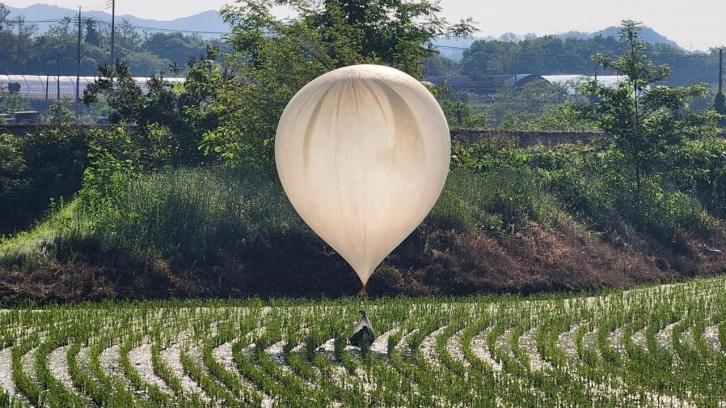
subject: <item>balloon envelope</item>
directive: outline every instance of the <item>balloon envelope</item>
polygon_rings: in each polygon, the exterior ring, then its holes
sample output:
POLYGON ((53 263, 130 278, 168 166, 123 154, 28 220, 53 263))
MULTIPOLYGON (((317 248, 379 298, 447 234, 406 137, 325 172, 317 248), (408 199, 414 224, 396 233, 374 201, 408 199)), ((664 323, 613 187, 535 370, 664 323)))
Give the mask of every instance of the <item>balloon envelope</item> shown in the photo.
POLYGON ((275 146, 275 160, 281 183, 292 205, 308 225, 352 266, 364 286, 379 263, 418 226, 434 205, 445 183, 450 161, 450 135, 445 117, 433 95, 419 82, 405 73, 389 67, 370 65, 356 65, 335 70, 316 78, 300 90, 287 105, 278 124, 275 146))

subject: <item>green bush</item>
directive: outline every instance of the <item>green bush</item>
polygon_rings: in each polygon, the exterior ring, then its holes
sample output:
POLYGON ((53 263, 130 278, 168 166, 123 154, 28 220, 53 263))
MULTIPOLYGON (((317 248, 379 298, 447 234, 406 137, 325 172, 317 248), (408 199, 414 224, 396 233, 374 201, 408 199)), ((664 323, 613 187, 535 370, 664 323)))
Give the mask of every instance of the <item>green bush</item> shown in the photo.
POLYGON ((30 132, 20 137, 5 135, 0 136, 0 209, 3 215, 0 219, 0 233, 11 233, 25 229, 46 213, 52 200, 71 197, 80 189, 83 171, 87 164, 87 143, 88 135, 85 129, 59 128, 45 131, 30 132))
POLYGON ((541 145, 523 148, 485 143, 457 146, 454 166, 463 178, 446 186, 456 188, 450 198, 445 193, 440 201, 447 203, 451 224, 464 226, 497 225, 490 217, 487 223, 486 215, 495 215, 505 231, 517 230, 526 220, 534 220, 547 225, 566 212, 593 230, 605 233, 605 237, 621 235, 624 230, 652 235, 657 240, 669 244, 676 233, 683 230, 705 233, 715 228, 718 221, 708 212, 717 216, 722 213, 726 195, 726 177, 722 176, 726 147, 723 141, 710 139, 690 142, 669 157, 674 164, 668 169, 656 175, 643 177, 640 196, 633 194, 634 186, 628 175, 619 152, 597 144, 562 144, 551 146, 541 145))
POLYGON ((2 222, 0 225, 0 233, 12 231, 13 227, 17 224, 19 218, 18 213, 21 207, 22 196, 27 192, 30 181, 27 177, 27 166, 21 150, 20 140, 9 134, 0 134, 0 214, 2 214, 2 222))
POLYGON ((501 214, 505 225, 512 229, 516 229, 522 226, 527 220, 533 220, 548 225, 556 218, 559 211, 558 207, 553 197, 543 190, 535 173, 528 168, 508 167, 502 167, 496 171, 486 174, 486 180, 488 187, 479 192, 483 197, 484 207, 491 213, 501 214))
POLYGON ((717 173, 717 176, 714 181, 714 186, 711 199, 711 206, 713 210, 716 215, 722 218, 726 218, 726 165, 717 173))
POLYGON ((442 192, 434 207, 426 219, 426 225, 433 228, 447 230, 470 231, 475 228, 475 223, 472 212, 473 208, 459 196, 446 187, 442 192))
POLYGON ((577 219, 598 229, 608 225, 621 216, 617 204, 624 199, 625 179, 620 168, 614 164, 616 160, 609 151, 601 151, 589 145, 566 145, 548 147, 539 146, 532 152, 532 165, 544 188, 558 200, 566 211, 577 219))
POLYGON ((520 229, 528 219, 550 224, 560 213, 560 209, 554 197, 542 189, 533 172, 527 168, 500 167, 489 171, 478 172, 465 169, 455 169, 450 173, 443 191, 426 222, 431 227, 464 231, 478 231, 494 235, 500 235, 505 232, 520 229))
POLYGON ((272 240, 294 228, 303 228, 303 224, 288 202, 277 179, 269 174, 222 167, 169 170, 132 178, 117 178, 115 188, 103 199, 85 207, 88 219, 93 222, 95 234, 101 243, 102 251, 120 253, 139 261, 147 261, 158 257, 179 259, 183 261, 215 263, 217 255, 226 250, 231 254, 247 239, 272 240))
POLYGON ((698 199, 678 191, 672 191, 664 190, 663 187, 650 179, 644 186, 643 198, 641 202, 641 218, 631 221, 657 239, 665 243, 672 242, 676 233, 682 230, 689 230, 702 233, 712 230, 716 225, 715 219, 704 210, 698 199))

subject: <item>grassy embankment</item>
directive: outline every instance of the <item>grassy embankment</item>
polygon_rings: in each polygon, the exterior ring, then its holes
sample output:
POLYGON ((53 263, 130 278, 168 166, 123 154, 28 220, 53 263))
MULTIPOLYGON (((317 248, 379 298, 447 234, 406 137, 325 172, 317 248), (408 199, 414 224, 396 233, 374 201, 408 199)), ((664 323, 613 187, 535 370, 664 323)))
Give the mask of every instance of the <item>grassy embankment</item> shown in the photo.
MULTIPOLYGON (((452 171, 439 201, 420 227, 382 263, 369 284, 369 294, 467 294, 486 291, 528 293, 558 290, 578 291, 675 280, 696 275, 711 275, 726 272, 724 220, 726 173, 718 156, 726 143, 717 141, 690 143, 684 163, 644 179, 642 196, 634 199, 626 170, 616 166, 618 158, 595 144, 569 144, 516 148, 499 142, 456 148, 452 171)), ((6 302, 63 299, 96 299, 113 297, 158 298, 181 296, 339 296, 357 292, 359 282, 347 264, 305 226, 287 202, 274 172, 221 168, 175 169, 127 178, 122 172, 106 177, 102 188, 86 187, 70 202, 28 231, 0 241, 0 294, 6 302)))

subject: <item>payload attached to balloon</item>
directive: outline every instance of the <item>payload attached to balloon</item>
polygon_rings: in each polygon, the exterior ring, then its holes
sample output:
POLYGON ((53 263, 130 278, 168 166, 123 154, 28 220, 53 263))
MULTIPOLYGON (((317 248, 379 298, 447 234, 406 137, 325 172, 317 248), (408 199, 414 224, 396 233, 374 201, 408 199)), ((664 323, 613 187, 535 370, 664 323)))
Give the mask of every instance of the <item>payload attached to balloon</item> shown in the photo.
POLYGON ((434 96, 416 79, 394 68, 375 65, 355 65, 334 70, 315 79, 302 88, 289 102, 279 121, 275 144, 275 157, 277 169, 283 188, 293 206, 305 222, 352 266, 365 289, 368 279, 382 260, 414 230, 431 210, 442 190, 448 173, 451 150, 449 130, 444 114, 434 96))

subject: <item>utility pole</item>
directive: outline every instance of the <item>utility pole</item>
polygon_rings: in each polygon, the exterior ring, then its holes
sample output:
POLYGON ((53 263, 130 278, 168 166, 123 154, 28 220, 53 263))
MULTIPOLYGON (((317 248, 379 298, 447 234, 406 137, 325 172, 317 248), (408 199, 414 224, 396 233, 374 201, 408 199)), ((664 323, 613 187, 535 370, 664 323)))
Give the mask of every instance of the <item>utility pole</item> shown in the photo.
POLYGON ((76 90, 76 102, 80 102, 80 75, 81 53, 81 34, 82 36, 81 27, 81 8, 79 5, 78 18, 78 22, 77 45, 77 67, 76 90))
POLYGON ((115 34, 115 0, 110 0, 111 2, 111 6, 112 10, 111 15, 111 50, 110 54, 111 58, 111 61, 112 67, 115 63, 114 56, 115 34))
POLYGON ((58 101, 60 101, 60 53, 57 53, 56 64, 57 64, 56 81, 57 88, 56 99, 58 101))
MULTIPOLYGON (((714 108, 716 112, 722 115, 726 115, 726 98, 723 94, 723 46, 719 50, 719 64, 718 87, 718 92, 716 95, 714 103, 714 108)), ((726 126, 726 118, 722 117, 719 121, 719 126, 726 126)))
POLYGON ((719 70, 718 89, 718 94, 722 94, 723 74, 723 47, 719 48, 719 70))
POLYGON ((17 52, 16 58, 17 62, 17 66, 20 67, 21 52, 22 32, 22 28, 24 21, 24 17, 19 16, 18 18, 17 16, 18 31, 17 52))

